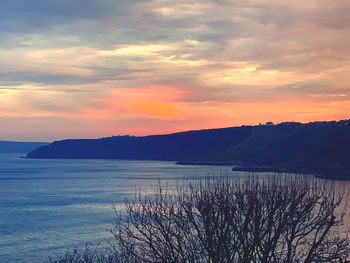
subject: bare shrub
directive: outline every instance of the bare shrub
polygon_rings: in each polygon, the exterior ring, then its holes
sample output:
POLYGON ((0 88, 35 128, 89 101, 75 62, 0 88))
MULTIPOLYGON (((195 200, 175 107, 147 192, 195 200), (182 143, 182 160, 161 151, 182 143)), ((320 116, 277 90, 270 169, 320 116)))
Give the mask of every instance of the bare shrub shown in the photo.
POLYGON ((333 183, 314 178, 289 176, 282 178, 273 176, 264 180, 259 180, 253 176, 243 182, 229 177, 210 179, 178 188, 177 193, 167 193, 160 187, 158 193, 152 196, 139 196, 136 201, 126 203, 126 214, 118 214, 112 231, 116 242, 113 246, 116 252, 123 255, 131 262, 210 262, 217 263, 226 262, 336 262, 347 257, 349 253, 349 244, 347 236, 341 237, 332 231, 342 224, 346 209, 339 209, 345 193, 333 183))
POLYGON ((96 248, 92 250, 90 248, 87 244, 84 250, 80 250, 76 248, 71 251, 68 250, 65 255, 57 259, 52 259, 54 258, 49 257, 48 263, 124 263, 123 259, 116 254, 112 252, 109 248, 101 249, 96 248))
POLYGON ((272 175, 263 179, 253 175, 243 180, 228 177, 210 178, 197 182, 185 183, 174 191, 165 191, 160 185, 157 193, 152 195, 138 194, 133 201, 126 202, 126 211, 117 212, 111 232, 114 237, 106 250, 91 251, 87 248, 82 252, 76 250, 57 260, 50 260, 51 263, 185 263, 227 263, 231 262, 282 263, 303 262, 307 263, 340 262, 348 257, 350 246, 347 235, 341 236, 337 230, 342 225, 347 205, 344 189, 337 183, 304 176, 291 176, 272 175))

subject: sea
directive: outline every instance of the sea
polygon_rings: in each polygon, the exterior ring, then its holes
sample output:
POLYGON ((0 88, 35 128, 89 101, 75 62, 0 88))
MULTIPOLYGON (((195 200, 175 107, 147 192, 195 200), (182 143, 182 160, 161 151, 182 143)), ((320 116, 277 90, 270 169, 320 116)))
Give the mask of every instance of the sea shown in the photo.
MULTIPOLYGON (((112 227, 112 222, 116 212, 123 211, 126 200, 133 200, 138 193, 149 195, 154 194, 160 186, 168 191, 173 191, 187 183, 203 179, 208 177, 231 176, 244 179, 247 173, 234 171, 228 166, 177 165, 173 162, 159 161, 115 160, 42 159, 32 159, 20 158, 22 154, 0 154, 0 263, 34 263, 47 262, 49 257, 57 258, 76 248, 83 248, 87 245, 94 247, 103 247, 111 237, 109 231, 112 227)), ((347 198, 349 197, 350 181, 334 181, 334 184, 340 184, 345 190, 347 198)), ((350 225, 350 214, 349 212, 341 231, 345 234, 350 225)))
POLYGON ((111 160, 36 159, 20 158, 22 154, 0 154, 0 263, 38 263, 48 261, 48 257, 56 258, 75 248, 83 247, 87 244, 95 246, 103 246, 111 237, 108 230, 112 228, 112 222, 115 215, 114 209, 122 211, 126 200, 131 200, 136 197, 134 193, 153 194, 160 184, 162 188, 172 190, 187 181, 198 180, 205 177, 226 175, 245 176, 241 173, 232 172, 231 167, 215 166, 185 166, 177 165, 173 162, 157 161, 111 160))

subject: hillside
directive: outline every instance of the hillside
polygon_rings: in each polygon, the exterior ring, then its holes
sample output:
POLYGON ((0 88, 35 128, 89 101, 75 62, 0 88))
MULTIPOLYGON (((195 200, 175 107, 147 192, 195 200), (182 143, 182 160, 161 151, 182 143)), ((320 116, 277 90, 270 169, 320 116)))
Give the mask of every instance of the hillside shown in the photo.
POLYGON ((116 136, 99 139, 86 139, 57 141, 47 146, 41 147, 31 152, 26 156, 29 158, 77 158, 130 159, 155 160, 166 160, 171 161, 199 159, 208 154, 213 154, 222 152, 229 146, 238 144, 248 139, 251 134, 252 127, 236 127, 228 128, 207 130, 183 132, 166 135, 157 135, 141 137, 129 136, 116 136))
POLYGON ((335 122, 315 122, 304 124, 291 122, 270 126, 263 125, 255 126, 247 126, 217 129, 184 132, 165 135, 157 135, 141 137, 127 136, 120 136, 98 139, 72 140, 57 141, 47 146, 41 147, 29 153, 27 158, 92 158, 115 159, 130 159, 180 161, 205 162, 222 163, 220 162, 233 163, 242 162, 245 166, 272 167, 292 170, 313 171, 323 173, 332 173, 343 174, 350 170, 350 120, 335 122))
POLYGON ((223 152, 208 158, 216 161, 223 160, 237 159, 249 166, 265 166, 279 168, 307 170, 326 172, 350 170, 350 121, 341 121, 339 122, 320 122, 305 124, 290 123, 277 125, 272 127, 253 127, 251 136, 247 140, 240 144, 230 147, 223 152))

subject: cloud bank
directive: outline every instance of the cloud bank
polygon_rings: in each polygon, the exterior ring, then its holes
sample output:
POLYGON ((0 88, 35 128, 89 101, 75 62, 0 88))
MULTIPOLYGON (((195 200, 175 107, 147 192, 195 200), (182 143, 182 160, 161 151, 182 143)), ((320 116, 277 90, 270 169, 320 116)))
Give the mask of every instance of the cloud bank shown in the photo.
POLYGON ((33 140, 50 140, 66 138, 95 137, 123 134, 141 135, 172 132, 184 130, 252 124, 269 121, 305 121, 340 119, 348 118, 350 107, 350 2, 345 0, 279 1, 268 0, 248 1, 205 0, 193 2, 159 0, 155 1, 77 0, 46 1, 42 0, 3 0, 0 12, 0 139, 33 140))

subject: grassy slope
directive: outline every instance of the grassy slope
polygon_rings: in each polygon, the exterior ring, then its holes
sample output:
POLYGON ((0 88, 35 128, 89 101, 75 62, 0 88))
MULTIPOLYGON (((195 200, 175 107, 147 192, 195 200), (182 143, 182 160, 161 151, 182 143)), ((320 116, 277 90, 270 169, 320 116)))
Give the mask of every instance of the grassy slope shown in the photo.
POLYGON ((296 124, 291 126, 279 125, 271 127, 265 126, 257 126, 253 128, 251 135, 247 140, 220 153, 210 156, 206 156, 206 159, 221 161, 242 161, 248 165, 270 166, 278 168, 293 168, 328 169, 333 168, 350 169, 350 125, 344 125, 344 123, 337 123, 325 122, 323 123, 314 123, 303 125, 296 124))

